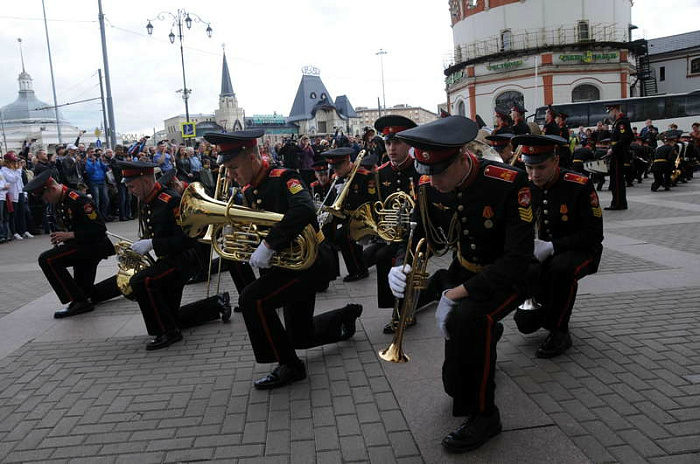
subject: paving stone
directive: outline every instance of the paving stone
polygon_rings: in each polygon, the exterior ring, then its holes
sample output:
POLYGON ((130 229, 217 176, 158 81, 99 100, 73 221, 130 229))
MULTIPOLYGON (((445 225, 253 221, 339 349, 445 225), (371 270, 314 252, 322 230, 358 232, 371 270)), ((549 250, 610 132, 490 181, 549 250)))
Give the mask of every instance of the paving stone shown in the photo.
POLYGON ((329 427, 318 427, 314 429, 314 432, 316 448, 319 451, 329 450, 333 450, 338 449, 339 445, 337 428, 334 425, 329 427))
POLYGON ((366 460, 367 458, 366 446, 362 437, 363 436, 346 436, 340 438, 340 445, 343 458, 346 461, 355 461, 366 460))

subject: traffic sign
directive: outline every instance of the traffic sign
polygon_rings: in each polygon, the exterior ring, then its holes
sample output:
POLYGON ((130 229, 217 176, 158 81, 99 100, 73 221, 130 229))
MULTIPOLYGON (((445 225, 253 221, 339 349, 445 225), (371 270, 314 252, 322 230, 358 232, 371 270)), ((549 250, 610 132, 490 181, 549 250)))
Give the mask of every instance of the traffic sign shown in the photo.
POLYGON ((99 139, 97 139, 95 143, 95 147, 97 148, 101 148, 102 146, 102 141, 99 139))
POLYGON ((182 137, 185 138, 192 138, 196 137, 196 130, 195 123, 193 122, 182 122, 181 125, 181 129, 182 137))

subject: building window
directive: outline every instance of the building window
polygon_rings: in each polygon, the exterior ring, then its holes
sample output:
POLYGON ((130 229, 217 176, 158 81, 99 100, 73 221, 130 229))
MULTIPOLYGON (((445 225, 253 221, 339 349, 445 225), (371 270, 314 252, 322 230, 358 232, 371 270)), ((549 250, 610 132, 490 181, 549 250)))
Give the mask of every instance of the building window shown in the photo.
POLYGON ((588 21, 579 21, 577 25, 577 31, 578 41, 582 42, 585 41, 590 41, 589 26, 588 21))
POLYGON ((696 74, 700 73, 700 58, 695 58, 690 61, 690 73, 692 74, 696 74))
POLYGON ((501 51, 508 51, 512 49, 512 35, 511 30, 507 29, 502 31, 501 32, 501 51))
POLYGON ((665 66, 661 66, 659 70, 659 80, 661 81, 665 81, 665 66))
POLYGON ((311 92, 310 94, 310 98, 312 99, 316 99, 317 96, 315 92, 311 92))
POLYGON ((460 101, 458 104, 457 109, 457 114, 461 116, 466 116, 465 104, 464 101, 460 101))
POLYGON ((523 94, 517 91, 507 91, 497 96, 494 106, 504 107, 509 109, 513 107, 515 104, 524 105, 524 98, 523 94))
POLYGON ((587 84, 583 84, 574 88, 572 92, 572 102, 596 101, 600 99, 600 90, 593 85, 587 84))

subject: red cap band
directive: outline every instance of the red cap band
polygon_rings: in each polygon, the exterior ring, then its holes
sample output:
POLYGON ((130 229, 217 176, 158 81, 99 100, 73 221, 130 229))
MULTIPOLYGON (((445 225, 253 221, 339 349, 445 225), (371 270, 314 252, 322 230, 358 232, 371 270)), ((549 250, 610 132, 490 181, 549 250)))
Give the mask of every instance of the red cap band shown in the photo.
POLYGON ((382 135, 387 135, 397 133, 408 129, 408 127, 404 126, 387 126, 382 129, 382 135))
POLYGON ((510 143, 510 140, 490 140, 489 143, 493 146, 504 146, 510 143))
POLYGON ((127 168, 123 168, 122 173, 123 177, 138 177, 148 175, 154 173, 154 167, 145 167, 137 169, 127 168))
POLYGON ((326 158, 327 162, 333 165, 339 164, 351 158, 348 154, 347 156, 330 158, 326 158))

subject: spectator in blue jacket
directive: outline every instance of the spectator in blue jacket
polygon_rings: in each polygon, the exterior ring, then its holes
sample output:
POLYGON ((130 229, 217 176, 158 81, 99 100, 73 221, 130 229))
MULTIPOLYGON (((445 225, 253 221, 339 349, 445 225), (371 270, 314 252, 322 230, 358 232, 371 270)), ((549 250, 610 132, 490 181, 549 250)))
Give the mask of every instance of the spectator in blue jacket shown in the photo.
POLYGON ((89 191, 91 192, 92 198, 95 204, 105 220, 109 220, 109 203, 108 188, 106 182, 106 174, 109 170, 109 166, 103 162, 103 160, 95 156, 94 149, 88 147, 85 169, 89 191))

